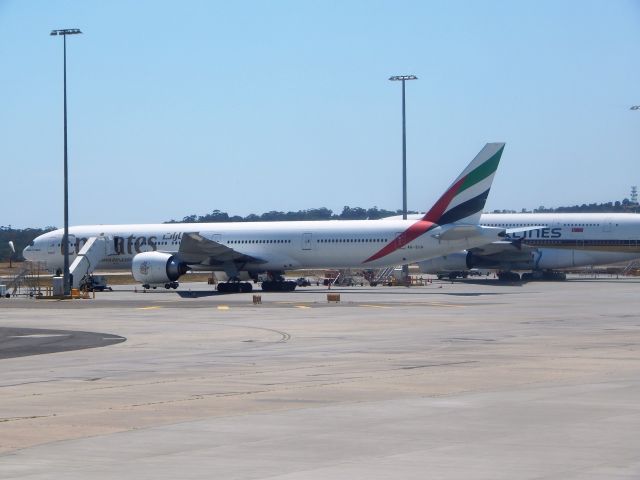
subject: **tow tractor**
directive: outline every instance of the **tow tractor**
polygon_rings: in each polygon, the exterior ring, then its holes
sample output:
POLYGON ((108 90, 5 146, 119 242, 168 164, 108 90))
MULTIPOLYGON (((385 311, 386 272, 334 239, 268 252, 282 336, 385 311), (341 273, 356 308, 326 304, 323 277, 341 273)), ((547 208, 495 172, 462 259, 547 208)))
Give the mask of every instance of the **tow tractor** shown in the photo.
POLYGON ((104 290, 112 291, 111 287, 107 285, 106 277, 102 275, 98 275, 86 274, 82 279, 80 283, 80 290, 89 292, 98 291, 106 291, 104 290))

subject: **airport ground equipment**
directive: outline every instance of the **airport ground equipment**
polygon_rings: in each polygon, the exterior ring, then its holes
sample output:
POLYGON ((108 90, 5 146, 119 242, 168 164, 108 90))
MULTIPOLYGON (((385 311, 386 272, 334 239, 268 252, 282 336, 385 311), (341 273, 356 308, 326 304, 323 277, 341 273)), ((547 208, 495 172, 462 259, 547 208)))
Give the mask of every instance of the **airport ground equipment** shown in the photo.
POLYGON ((365 276, 360 272, 355 272, 351 268, 347 269, 342 269, 338 270, 334 277, 332 281, 330 282, 332 286, 345 286, 364 285, 365 276))
POLYGON ((11 295, 15 296, 22 284, 27 275, 30 273, 31 269, 29 262, 25 262, 25 263, 18 273, 13 279, 11 284, 12 290, 11 295))
POLYGON ((40 276, 46 269, 41 262, 24 262, 21 268, 11 280, 6 283, 6 288, 5 297, 20 295, 25 295, 32 296, 40 294, 43 288, 40 276))
POLYGON ((107 281, 105 275, 100 275, 86 274, 83 278, 80 284, 79 289, 81 291, 88 292, 103 291, 107 290, 112 292, 112 288, 107 285, 107 281))
POLYGON ((628 263, 622 271, 622 275, 638 275, 638 271, 640 271, 640 260, 636 260, 628 263))
POLYGON ((340 302, 340 294, 338 293, 330 293, 328 294, 327 295, 327 302, 329 303, 333 302, 338 303, 340 302))
POLYGON ((383 268, 376 271, 371 281, 369 282, 371 286, 376 286, 379 284, 383 284, 387 282, 390 276, 392 276, 396 267, 397 266, 392 266, 383 268))
POLYGON ((110 252, 110 247, 111 243, 108 237, 103 236, 89 237, 86 242, 82 247, 70 267, 70 273, 72 277, 72 288, 79 288, 82 282, 85 281, 85 276, 92 273, 95 269, 99 262, 103 260, 110 252))

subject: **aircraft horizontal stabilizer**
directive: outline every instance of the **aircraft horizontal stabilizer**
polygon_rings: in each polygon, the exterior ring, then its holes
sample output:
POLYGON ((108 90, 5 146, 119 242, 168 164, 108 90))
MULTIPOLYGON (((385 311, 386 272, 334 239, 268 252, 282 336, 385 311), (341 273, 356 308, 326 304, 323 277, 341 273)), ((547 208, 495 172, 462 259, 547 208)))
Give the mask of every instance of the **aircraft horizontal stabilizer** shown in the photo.
POLYGON ((501 235, 505 230, 501 228, 489 227, 485 227, 478 225, 453 225, 449 227, 446 227, 440 232, 432 236, 443 241, 449 241, 488 236, 494 238, 501 235))
POLYGON ((509 236, 513 234, 522 233, 531 231, 540 230, 546 228, 548 228, 548 226, 526 226, 528 227, 524 227, 510 228, 506 229, 506 235, 509 236))

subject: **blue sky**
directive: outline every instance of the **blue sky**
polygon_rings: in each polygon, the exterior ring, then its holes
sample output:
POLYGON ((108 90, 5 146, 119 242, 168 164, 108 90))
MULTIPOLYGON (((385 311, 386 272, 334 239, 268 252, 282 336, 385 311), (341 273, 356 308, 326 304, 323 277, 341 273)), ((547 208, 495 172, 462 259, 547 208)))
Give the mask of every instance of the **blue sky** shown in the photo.
POLYGON ((508 143, 487 206, 488 210, 545 207, 620 200, 629 195, 630 186, 640 184, 640 112, 628 108, 640 102, 640 1, 292 1, 122 1, 0 0, 0 50, 2 99, 0 156, 3 174, 0 225, 27 226, 62 225, 62 38, 49 36, 50 29, 80 28, 84 34, 68 38, 70 223, 149 223, 218 210, 237 215, 327 207, 339 213, 344 205, 401 209, 401 85, 387 81, 391 74, 416 74, 420 79, 407 84, 408 208, 426 210, 487 141, 504 141, 508 143))

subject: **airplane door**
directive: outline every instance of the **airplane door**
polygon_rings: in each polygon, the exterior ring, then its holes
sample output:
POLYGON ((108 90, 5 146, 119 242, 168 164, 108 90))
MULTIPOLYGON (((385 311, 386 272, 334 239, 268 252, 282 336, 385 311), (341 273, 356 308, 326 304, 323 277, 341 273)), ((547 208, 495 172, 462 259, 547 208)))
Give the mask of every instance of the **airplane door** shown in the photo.
POLYGON ((312 250, 312 233, 303 233, 302 238, 302 250, 312 250))
POLYGON ((77 246, 76 239, 75 235, 68 235, 69 249, 69 255, 72 255, 77 254, 76 248, 77 246))
POLYGON ((61 242, 61 238, 57 237, 52 237, 49 241, 47 248, 47 253, 50 254, 56 254, 58 248, 58 244, 61 242))
POLYGON ((603 232, 611 232, 612 230, 612 224, 611 219, 605 219, 605 220, 602 225, 603 225, 603 232))

